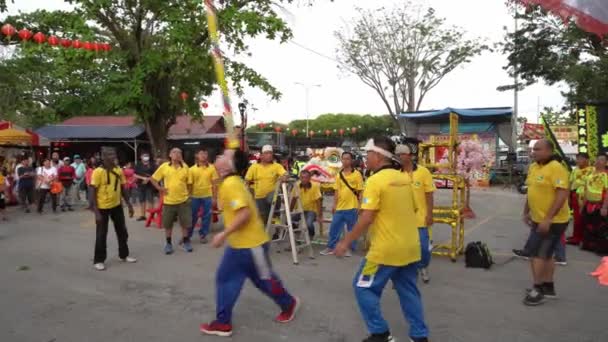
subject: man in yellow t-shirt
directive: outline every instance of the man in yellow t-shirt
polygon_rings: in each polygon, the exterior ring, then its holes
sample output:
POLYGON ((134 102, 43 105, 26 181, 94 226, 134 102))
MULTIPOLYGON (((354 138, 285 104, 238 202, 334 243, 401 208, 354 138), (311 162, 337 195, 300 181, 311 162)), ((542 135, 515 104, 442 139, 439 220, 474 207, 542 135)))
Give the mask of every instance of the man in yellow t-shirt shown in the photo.
POLYGON ((402 170, 409 178, 412 184, 417 211, 416 212, 416 221, 420 235, 421 250, 420 274, 424 283, 428 283, 430 279, 428 268, 431 258, 432 241, 430 237, 430 230, 433 223, 433 219, 432 215, 434 204, 433 194, 435 190, 435 187, 431 172, 423 166, 418 165, 414 163, 410 148, 408 145, 398 145, 396 148, 396 154, 399 158, 402 165, 402 170))
POLYGON ((182 151, 178 148, 173 148, 170 153, 170 161, 159 166, 150 179, 150 183, 158 190, 160 195, 163 196, 162 219, 162 223, 165 230, 166 241, 164 253, 168 255, 173 253, 172 238, 172 230, 174 221, 177 219, 182 229, 182 238, 181 242, 182 246, 186 252, 192 252, 193 249, 188 236, 188 232, 192 225, 192 209, 189 200, 192 189, 192 175, 189 168, 183 160, 182 155, 182 151), (163 181, 163 187, 158 183, 163 181))
POLYGON ((583 200, 584 194, 585 180, 588 175, 593 172, 594 168, 589 166, 589 155, 586 153, 578 153, 576 160, 577 167, 571 172, 570 179, 570 204, 573 214, 573 235, 567 239, 567 244, 577 245, 582 241, 584 226, 580 203, 581 204, 583 200))
MULTIPOLYGON (((300 181, 295 185, 298 187, 304 213, 303 214, 309 233, 311 240, 315 234, 315 229, 314 225, 315 221, 319 223, 320 230, 322 226, 322 196, 319 183, 313 182, 311 180, 311 173, 306 170, 302 170, 299 175, 300 181)), ((295 198, 295 187, 292 191, 292 198, 295 198)), ((300 215, 294 215, 296 220, 300 220, 300 215)), ((292 203, 292 209, 296 203, 292 203)))
POLYGON ((216 319, 210 323, 200 325, 200 331, 208 335, 225 336, 232 336, 232 312, 246 279, 249 278, 258 289, 268 296, 280 307, 281 311, 275 320, 280 323, 287 323, 293 320, 300 305, 300 300, 296 297, 290 295, 273 269, 270 262, 269 247, 269 240, 252 196, 245 183, 239 176, 247 167, 249 162, 246 154, 241 151, 228 150, 216 160, 216 167, 221 179, 218 191, 218 203, 221 208, 225 226, 224 231, 214 236, 212 242, 212 247, 219 248, 227 241, 227 246, 216 274, 216 319))
MULTIPOLYGON (((343 232, 345 225, 349 233, 352 230, 357 220, 357 212, 359 208, 359 197, 364 183, 363 178, 360 172, 353 168, 353 154, 349 152, 344 152, 341 157, 342 164, 343 168, 336 177, 334 196, 334 204, 332 210, 333 216, 329 231, 329 236, 326 249, 320 252, 321 255, 330 255, 334 254, 334 250, 343 232)), ((352 241, 351 249, 345 254, 349 258, 356 249, 356 241, 352 241)))
POLYGON ((274 162, 273 148, 269 145, 262 146, 262 153, 260 157, 260 162, 252 165, 249 168, 246 174, 245 179, 249 184, 253 186, 256 204, 260 212, 263 223, 267 224, 269 214, 276 185, 279 180, 286 179, 287 172, 281 164, 274 162))
POLYGON ((392 164, 394 158, 395 144, 390 138, 379 137, 368 141, 366 146, 368 167, 374 170, 374 175, 368 178, 362 197, 361 213, 355 226, 336 247, 335 252, 337 256, 345 255, 351 243, 359 238, 370 226, 370 248, 354 279, 353 284, 360 311, 371 335, 366 341, 379 341, 386 342, 393 341, 388 325, 381 313, 380 305, 382 292, 388 281, 393 280, 404 315, 410 326, 409 336, 412 341, 417 342, 427 341, 428 329, 424 321, 422 301, 416 284, 418 268, 421 255, 418 226, 412 218, 416 216, 413 190, 409 177, 395 168, 392 164))
POLYGON ((565 167, 553 158, 553 144, 549 141, 544 139, 539 141, 534 145, 532 154, 535 161, 529 168, 526 183, 528 187, 527 198, 524 208, 523 217, 524 222, 532 229, 528 244, 528 251, 531 257, 531 265, 534 287, 529 290, 524 300, 525 305, 533 306, 543 304, 546 298, 556 297, 554 285, 554 255, 562 235, 567 228, 570 216, 567 200, 569 191, 569 174, 565 167))
MULTIPOLYGON (((595 166, 595 170, 588 175, 585 180, 584 192, 585 200, 582 211, 583 219, 583 231, 596 232, 606 224, 606 217, 608 214, 608 196, 606 196, 608 189, 607 156, 603 154, 596 156, 595 166)), ((585 239, 585 234, 581 234, 581 248, 588 250, 594 249, 590 245, 588 239, 585 239)))
POLYGON ((189 231, 189 238, 192 238, 193 232, 199 217, 199 211, 202 211, 202 217, 201 228, 199 232, 200 242, 204 244, 207 243, 207 236, 210 230, 213 205, 216 201, 216 183, 219 177, 213 164, 210 164, 208 158, 208 151, 205 149, 200 149, 196 155, 196 164, 190 168, 193 183, 192 188, 192 226, 189 231))
POLYGON ((107 239, 109 220, 113 221, 118 243, 119 257, 123 262, 133 263, 137 261, 135 258, 129 256, 129 250, 127 242, 128 235, 123 208, 121 204, 121 197, 128 207, 130 217, 133 217, 134 211, 126 192, 122 191, 122 186, 127 183, 121 169, 115 165, 116 155, 114 149, 104 149, 102 152, 102 166, 95 169, 92 174, 91 179, 90 188, 92 192, 89 198, 90 202, 90 206, 95 214, 96 228, 96 238, 94 256, 94 268, 101 271, 105 270, 105 262, 107 255, 107 239))

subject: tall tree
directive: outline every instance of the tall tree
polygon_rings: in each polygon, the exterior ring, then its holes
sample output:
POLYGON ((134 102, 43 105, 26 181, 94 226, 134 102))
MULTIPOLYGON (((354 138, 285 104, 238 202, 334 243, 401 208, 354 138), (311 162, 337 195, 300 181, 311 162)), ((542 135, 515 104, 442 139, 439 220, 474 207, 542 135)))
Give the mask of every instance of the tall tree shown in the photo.
MULTIPOLYGON (((74 5, 74 10, 70 13, 55 11, 38 18, 40 22, 26 21, 27 15, 8 17, 7 22, 28 24, 30 29, 46 28, 49 33, 55 32, 62 37, 80 37, 85 29, 77 25, 71 25, 67 19, 65 25, 57 25, 57 17, 76 16, 84 20, 86 28, 91 31, 88 39, 104 39, 112 43, 114 48, 109 56, 92 54, 77 55, 75 59, 82 58, 90 63, 109 64, 97 70, 106 74, 98 75, 105 86, 114 90, 111 96, 113 107, 125 113, 133 112, 145 126, 155 152, 165 154, 167 149, 167 132, 179 113, 199 113, 198 102, 213 91, 215 82, 205 15, 202 0, 65 0, 74 5)), ((275 3, 289 2, 293 0, 216 0, 219 23, 225 50, 235 55, 248 52, 246 38, 262 36, 284 42, 292 36, 291 31, 277 13, 275 3)), ((244 84, 258 87, 275 99, 280 98, 280 93, 262 76, 242 63, 227 58, 226 65, 228 74, 237 92, 242 92, 244 84)), ((64 64, 68 70, 58 82, 62 84, 68 84, 77 68, 70 69, 74 60, 70 60, 71 51, 62 51, 45 56, 50 65, 64 64)), ((18 52, 18 59, 28 55, 18 52)))
MULTIPOLYGON (((519 24, 519 30, 507 33, 505 41, 501 46, 503 51, 508 57, 508 65, 504 68, 513 76, 517 74, 520 79, 519 88, 522 89, 542 80, 551 86, 564 81, 569 87, 563 94, 570 103, 604 100, 608 99, 608 37, 603 39, 596 35, 583 31, 572 20, 565 20, 544 10, 539 6, 532 6, 524 7, 517 4, 512 0, 508 0, 509 7, 519 24)), ((508 90, 516 87, 512 84, 500 87, 499 90, 508 90)))
POLYGON ((413 5, 409 1, 400 7, 375 11, 359 10, 360 15, 352 28, 346 27, 335 34, 339 42, 338 57, 342 68, 357 75, 364 83, 376 91, 385 105, 389 114, 394 118, 402 112, 419 110, 426 95, 441 82, 444 77, 458 67, 469 62, 471 58, 482 53, 487 47, 478 39, 466 39, 463 29, 447 25, 445 19, 437 16, 433 8, 424 8, 413 5))

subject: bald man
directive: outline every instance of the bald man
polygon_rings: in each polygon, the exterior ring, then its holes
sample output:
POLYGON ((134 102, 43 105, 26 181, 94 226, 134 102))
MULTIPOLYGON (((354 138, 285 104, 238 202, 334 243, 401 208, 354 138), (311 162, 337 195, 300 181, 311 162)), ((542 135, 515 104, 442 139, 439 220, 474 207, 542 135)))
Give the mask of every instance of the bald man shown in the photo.
POLYGON ((565 167, 553 157, 554 146, 551 142, 543 139, 534 144, 532 156, 535 162, 530 166, 526 182, 528 186, 527 199, 524 206, 523 217, 524 223, 531 228, 530 244, 531 266, 534 287, 528 291, 523 304, 534 306, 544 303, 545 298, 556 298, 554 283, 554 273, 555 267, 553 258, 557 247, 560 243, 560 238, 567 228, 570 216, 567 200, 569 189, 569 174, 565 167))

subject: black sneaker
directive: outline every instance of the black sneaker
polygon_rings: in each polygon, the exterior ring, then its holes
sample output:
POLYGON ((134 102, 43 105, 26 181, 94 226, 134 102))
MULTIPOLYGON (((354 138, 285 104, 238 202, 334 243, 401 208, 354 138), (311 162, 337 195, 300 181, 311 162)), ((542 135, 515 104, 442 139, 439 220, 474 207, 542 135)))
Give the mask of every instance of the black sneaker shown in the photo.
POLYGON ((410 340, 412 342, 428 342, 428 338, 427 337, 415 338, 411 337, 410 340))
POLYGON ((524 304, 528 306, 537 306, 542 304, 545 302, 545 298, 541 290, 534 288, 529 291, 526 296, 524 300, 524 304))
POLYGON ((136 221, 144 221, 147 219, 143 216, 141 216, 137 218, 136 221))
POLYGON ((543 284, 542 291, 544 297, 548 299, 556 299, 557 297, 556 291, 554 286, 543 284))
POLYGON ((522 259, 529 260, 530 255, 526 252, 524 250, 514 249, 512 251, 515 257, 521 258, 522 259))
POLYGON ((391 336, 390 332, 385 332, 387 333, 379 334, 373 334, 371 335, 367 338, 362 341, 364 342, 393 342, 395 341, 393 337, 391 336))

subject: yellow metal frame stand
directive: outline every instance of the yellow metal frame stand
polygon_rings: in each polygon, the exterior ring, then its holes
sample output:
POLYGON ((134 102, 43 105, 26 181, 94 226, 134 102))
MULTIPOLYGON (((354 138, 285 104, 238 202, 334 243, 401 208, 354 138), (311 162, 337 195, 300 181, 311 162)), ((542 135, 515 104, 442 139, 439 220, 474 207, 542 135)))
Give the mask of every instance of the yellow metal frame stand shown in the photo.
POLYGON ((451 227, 451 239, 447 243, 433 244, 433 255, 448 256, 454 263, 460 254, 464 253, 464 229, 465 187, 466 185, 464 177, 458 174, 456 166, 458 153, 457 149, 458 143, 458 115, 450 112, 450 126, 449 141, 446 143, 423 143, 419 145, 418 154, 418 163, 430 169, 433 174, 433 179, 449 182, 453 183, 451 206, 434 206, 433 215, 433 223, 446 224, 451 227), (435 162, 431 159, 431 155, 436 147, 443 147, 448 149, 448 163, 439 163, 435 162), (447 169, 448 173, 436 174, 435 172, 440 169, 447 169))

